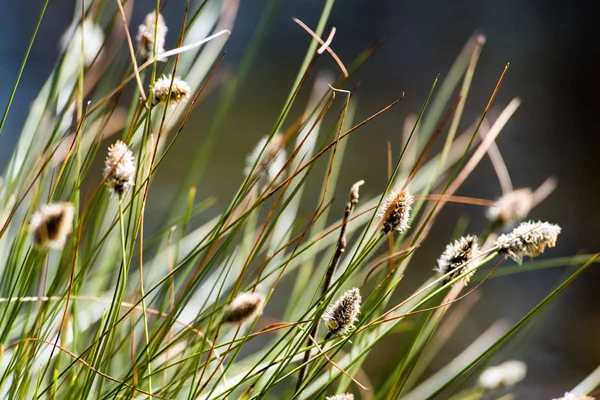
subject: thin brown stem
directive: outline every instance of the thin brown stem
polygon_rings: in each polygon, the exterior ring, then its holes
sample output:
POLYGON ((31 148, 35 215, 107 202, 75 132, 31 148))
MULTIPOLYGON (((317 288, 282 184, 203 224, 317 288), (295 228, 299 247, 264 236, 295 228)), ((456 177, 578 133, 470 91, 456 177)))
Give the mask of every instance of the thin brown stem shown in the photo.
MULTIPOLYGON (((346 205, 341 227, 340 234, 333 257, 329 266, 328 266, 321 290, 321 297, 323 297, 329 288, 331 284, 336 269, 346 248, 347 243, 346 236, 347 227, 352 213, 356 206, 359 197, 358 193, 359 187, 365 182, 362 180, 353 185, 350 191, 350 200, 346 205)), ((306 370, 307 364, 310 358, 310 348, 305 352, 296 387, 296 393, 298 392, 302 384, 306 370)), ((311 343, 312 338, 316 337, 319 325, 319 320, 317 320, 308 336, 308 347, 311 343)), ((320 302, 324 301, 324 297, 320 302)))

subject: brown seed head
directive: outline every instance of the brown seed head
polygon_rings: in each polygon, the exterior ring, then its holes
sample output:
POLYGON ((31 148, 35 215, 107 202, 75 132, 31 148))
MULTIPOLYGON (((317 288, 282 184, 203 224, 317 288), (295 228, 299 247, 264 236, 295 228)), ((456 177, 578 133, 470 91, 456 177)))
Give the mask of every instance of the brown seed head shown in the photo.
POLYGON ((379 212, 378 215, 383 221, 382 232, 386 234, 395 230, 401 233, 409 228, 408 223, 410 215, 411 206, 414 201, 414 197, 406 188, 398 192, 391 192, 383 203, 379 212))
POLYGON ((326 338, 336 335, 344 335, 350 330, 354 328, 353 323, 358 320, 357 316, 358 316, 362 299, 358 288, 352 288, 344 293, 333 305, 329 307, 323 316, 322 319, 327 322, 329 332, 326 338))
POLYGON ((361 180, 357 182, 351 187, 350 194, 350 203, 355 206, 358 202, 359 198, 359 188, 366 182, 363 180, 361 180))
POLYGON ((123 142, 119 140, 108 148, 108 154, 105 161, 104 176, 106 184, 112 193, 121 196, 132 187, 134 186, 134 179, 136 170, 135 159, 129 147, 123 142))
POLYGON ((265 299, 262 294, 254 292, 246 292, 240 294, 235 297, 228 307, 223 318, 223 323, 241 324, 250 319, 253 319, 262 313, 262 307, 265 299))
POLYGON ((61 248, 64 244, 69 233, 71 233, 73 227, 74 207, 71 203, 58 203, 54 204, 48 204, 43 206, 32 216, 31 223, 31 230, 33 238, 35 244, 43 248, 61 248))
POLYGON ((461 275, 466 274, 460 282, 466 285, 474 273, 473 264, 473 259, 479 254, 479 250, 477 237, 469 235, 458 239, 448 245, 438 260, 438 267, 435 269, 440 276, 445 275, 446 277, 444 280, 445 283, 449 282, 461 275))

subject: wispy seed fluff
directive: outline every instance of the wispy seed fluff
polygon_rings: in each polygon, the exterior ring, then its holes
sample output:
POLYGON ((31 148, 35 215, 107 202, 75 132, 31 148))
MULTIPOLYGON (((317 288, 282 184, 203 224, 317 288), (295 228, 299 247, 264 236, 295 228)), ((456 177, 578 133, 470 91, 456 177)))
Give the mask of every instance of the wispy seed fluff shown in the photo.
POLYGON ((390 193, 382 204, 378 215, 383 221, 382 232, 386 234, 395 230, 401 233, 409 228, 408 221, 410 216, 411 206, 414 201, 414 196, 405 189, 398 192, 394 191, 390 193))
POLYGON ((57 249, 63 246, 67 237, 71 232, 73 227, 74 207, 71 203, 57 203, 44 205, 32 216, 31 223, 31 230, 34 243, 43 248, 53 248, 57 249))
POLYGON ((512 386, 523 380, 526 377, 527 367, 524 362, 517 360, 510 360, 496 366, 486 368, 479 377, 478 381, 479 385, 485 389, 490 390, 508 387, 512 386))
POLYGON ((178 77, 173 79, 171 75, 163 75, 162 77, 156 80, 153 89, 153 104, 163 103, 167 103, 174 107, 181 103, 186 103, 191 94, 191 90, 189 86, 185 81, 178 77))
POLYGON ((108 148, 108 154, 105 161, 104 176, 107 185, 112 193, 121 196, 134 185, 134 178, 136 170, 135 159, 129 147, 123 142, 119 140, 108 148))
POLYGON ((65 52, 70 49, 78 57, 83 49, 83 62, 86 67, 90 65, 102 48, 105 39, 103 29, 98 25, 94 23, 92 19, 85 19, 82 24, 78 24, 77 26, 72 26, 60 37, 60 49, 65 52))
POLYGON ((595 398, 590 396, 584 395, 577 395, 573 393, 569 392, 565 392, 564 396, 563 397, 552 399, 555 400, 595 400, 595 398))
POLYGON ((438 265, 435 269, 440 276, 448 274, 445 279, 445 283, 451 281, 461 275, 466 274, 462 281, 465 286, 468 283, 475 271, 473 268, 473 259, 477 257, 479 253, 478 239, 474 236, 468 235, 468 236, 459 238, 452 243, 447 245, 445 250, 438 260, 438 265))
POLYGON ((330 396, 326 397, 326 400, 354 400, 354 395, 350 393, 343 393, 341 394, 337 394, 333 396, 330 396))
POLYGON ((344 335, 350 330, 354 328, 353 323, 358 320, 357 316, 358 316, 362 299, 358 288, 352 288, 344 293, 335 303, 328 308, 322 318, 327 324, 329 332, 326 336, 326 339, 336 335, 344 335))
POLYGON ((258 316, 262 313, 262 307, 264 303, 264 297, 262 294, 254 292, 246 292, 240 294, 235 297, 226 310, 223 319, 224 323, 242 324, 247 320, 256 318, 258 316))
POLYGON ((508 254, 512 259, 521 265, 524 255, 533 258, 544 252, 546 247, 554 247, 561 229, 558 225, 551 224, 547 222, 534 222, 530 221, 522 223, 510 233, 501 235, 497 239, 494 244, 498 247, 500 253, 508 254))
POLYGON ((260 156, 257 167, 254 169, 254 173, 257 174, 258 180, 260 186, 266 186, 277 178, 278 181, 283 177, 283 173, 279 174, 286 164, 287 156, 284 147, 284 136, 277 132, 267 144, 269 137, 266 136, 261 139, 250 154, 246 157, 246 165, 244 169, 244 174, 249 175, 260 156), (263 151, 264 145, 268 146, 263 151))
POLYGON ((503 196, 494 203, 487 211, 487 217, 491 222, 500 227, 510 227, 526 218, 534 204, 534 196, 532 190, 528 188, 523 188, 508 193, 503 196))
POLYGON ((138 33, 136 38, 141 55, 146 58, 150 58, 154 53, 155 42, 156 44, 156 54, 159 55, 165 52, 164 46, 165 44, 165 40, 168 29, 161 14, 153 11, 146 15, 143 22, 138 29, 138 33))

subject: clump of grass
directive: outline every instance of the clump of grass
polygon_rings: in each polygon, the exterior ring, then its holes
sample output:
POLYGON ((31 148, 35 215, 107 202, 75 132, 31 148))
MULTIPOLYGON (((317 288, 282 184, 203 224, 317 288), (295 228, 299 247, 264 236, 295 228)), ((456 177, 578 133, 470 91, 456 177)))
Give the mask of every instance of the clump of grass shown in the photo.
MULTIPOLYGON (((518 107, 518 99, 511 101, 491 122, 490 111, 508 68, 503 69, 486 104, 472 104, 482 112, 479 121, 464 133, 457 132, 484 39, 478 34, 469 39, 446 77, 434 80, 417 115, 409 119, 402 149, 390 149, 388 183, 359 194, 363 179, 350 186, 348 201, 341 206, 334 200, 341 174, 350 172, 345 145, 369 123, 399 106, 404 94, 384 102, 363 121, 355 121, 358 93, 347 83, 378 46, 369 47, 345 64, 333 50, 335 30, 323 37, 334 1, 326 1, 316 28, 294 19, 312 38, 301 67, 277 118, 247 159, 236 192, 216 205, 209 186, 200 181, 216 145, 231 146, 217 140, 226 120, 235 116, 228 112, 259 51, 267 26, 259 25, 238 71, 228 78, 220 68, 238 11, 237 1, 201 2, 181 9, 182 26, 168 25, 174 48, 167 49, 167 23, 158 8, 139 10, 147 15, 136 36, 131 23, 131 8, 119 0, 81 2, 62 42, 62 54, 32 106, 0 183, 0 397, 19 399, 40 398, 285 399, 434 398, 479 399, 490 390, 469 377, 522 330, 598 257, 591 254, 532 262, 518 269, 503 265, 509 256, 519 262, 557 244, 560 227, 546 223, 526 223, 500 236, 500 230, 523 219, 555 188, 551 181, 535 191, 513 191, 495 140, 518 107), (438 351, 453 333, 455 322, 489 276, 584 262, 512 328, 495 323, 454 362, 426 376, 438 351), (424 269, 412 260, 438 224, 436 218, 448 202, 459 202, 490 209, 490 225, 481 233, 464 236, 457 216, 457 236, 438 260, 438 269, 407 296, 402 277, 424 269), (182 134, 187 133, 190 114, 201 106, 210 91, 220 98, 210 130, 194 139, 195 155, 185 161, 185 175, 167 205, 152 185, 182 134), (502 177, 504 197, 499 201, 454 195, 486 153, 502 177), (402 332, 402 346, 386 352, 389 369, 376 381, 363 362, 381 349, 383 339, 402 332), (321 63, 321 57, 331 57, 339 69, 337 77, 318 76, 313 90, 305 86, 321 63), (149 200, 161 198, 161 212, 152 211, 152 227, 147 226, 149 200), (319 179, 322 191, 307 198, 304 188, 319 179), (107 143, 111 143, 102 173, 97 167, 107 143), (447 133, 440 154, 431 154, 439 138, 447 133), (289 120, 290 111, 305 106, 296 121, 289 120), (304 200, 315 208, 309 214, 299 211, 304 200), (305 91, 313 92, 306 106, 298 100, 305 91), (462 293, 469 278, 477 283, 462 293), (111 61, 119 50, 128 56, 111 61), (482 126, 491 126, 479 142, 482 126)), ((0 124, 1 133, 29 58, 28 49, 0 124)), ((514 373, 510 379, 494 370, 485 373, 510 390, 524 374, 514 373)), ((578 393, 590 393, 600 379, 594 372, 576 388, 578 393)), ((35 42, 47 9, 43 8, 31 42, 35 42)), ((263 21, 271 21, 277 2, 265 11, 263 21)))

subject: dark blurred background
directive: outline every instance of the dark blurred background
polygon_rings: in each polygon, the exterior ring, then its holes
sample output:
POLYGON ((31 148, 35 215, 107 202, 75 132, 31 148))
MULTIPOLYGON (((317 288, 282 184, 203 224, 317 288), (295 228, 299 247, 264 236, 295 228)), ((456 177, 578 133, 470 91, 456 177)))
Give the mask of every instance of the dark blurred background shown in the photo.
MULTIPOLYGON (((376 39, 384 39, 382 46, 357 74, 359 107, 356 119, 361 121, 405 92, 407 96, 399 106, 352 136, 345 158, 344 174, 338 184, 340 209, 348 187, 359 178, 365 179, 364 195, 378 193, 386 182, 385 143, 389 140, 398 155, 404 118, 419 109, 436 74, 443 78, 469 36, 478 30, 488 37, 466 106, 463 129, 480 115, 506 62, 512 63, 495 103, 506 104, 517 95, 523 103, 497 140, 516 187, 536 187, 551 175, 558 179, 558 188, 530 216, 562 225, 563 232, 551 256, 599 251, 598 164, 596 158, 600 140, 593 113, 598 107, 597 94, 599 87, 595 72, 600 53, 597 17, 592 1, 490 0, 421 1, 339 0, 334 6, 326 33, 332 25, 338 29, 332 47, 347 64, 376 39)), ((314 28, 323 6, 324 0, 283 0, 258 58, 222 131, 199 193, 226 200, 240 184, 245 157, 261 136, 270 132, 300 65, 310 38, 290 19, 295 16, 314 28)), ((576 384, 600 363, 600 353, 597 285, 600 280, 598 268, 592 267, 572 285, 530 330, 525 345, 509 348, 496 359, 515 357, 525 360, 529 367, 528 379, 515 389, 520 399, 539 399, 557 397, 576 384)), ((500 316, 514 323, 565 277, 566 269, 560 268, 489 281, 479 290, 483 296, 434 367, 441 367, 500 316)), ((59 38, 72 18, 73 1, 52 0, 0 141, 0 166, 5 166, 30 104, 57 59, 59 38)), ((43 3, 43 0, 4 1, 0 17, 3 34, 0 45, 0 106, 3 110, 43 3)), ((460 216, 470 216, 469 232, 480 232, 486 224, 481 208, 449 204, 414 262, 428 275, 460 216)), ((166 160, 172 174, 157 181, 155 187, 175 187, 186 168, 184 161, 207 128, 219 96, 216 92, 193 114, 192 129, 174 149, 176 156, 166 160)), ((226 66, 235 70, 267 4, 264 0, 242 0, 235 27, 227 46, 226 66)), ((501 195, 499 183, 488 159, 484 159, 457 194, 492 199, 501 195)), ((168 0, 163 13, 167 21, 181 21, 184 0, 168 0)), ((135 28, 155 2, 137 1, 131 26, 135 28)), ((368 363, 376 382, 377 368, 386 368, 385 354, 379 351, 368 363)), ((317 68, 337 71, 334 62, 322 56, 317 68)), ((168 34, 167 49, 173 46, 176 28, 168 34)))

